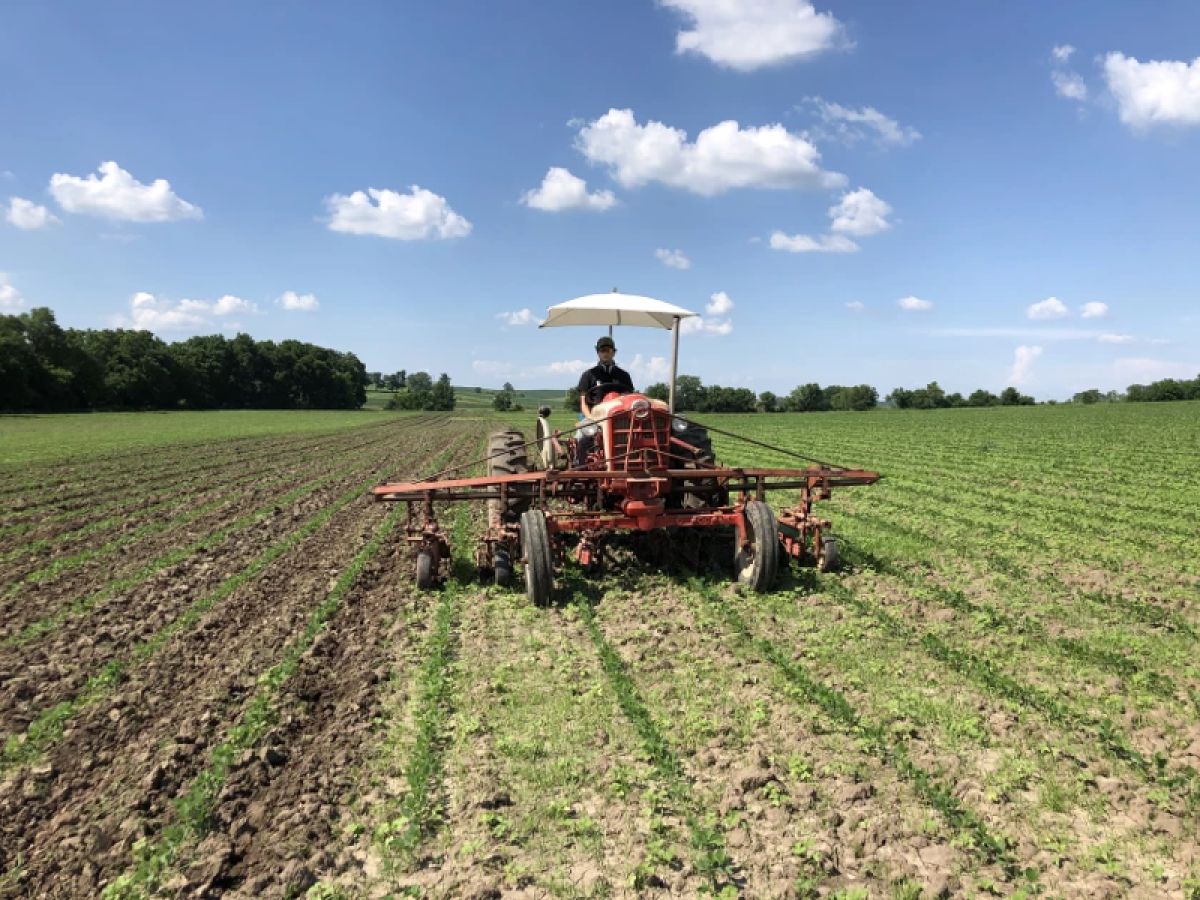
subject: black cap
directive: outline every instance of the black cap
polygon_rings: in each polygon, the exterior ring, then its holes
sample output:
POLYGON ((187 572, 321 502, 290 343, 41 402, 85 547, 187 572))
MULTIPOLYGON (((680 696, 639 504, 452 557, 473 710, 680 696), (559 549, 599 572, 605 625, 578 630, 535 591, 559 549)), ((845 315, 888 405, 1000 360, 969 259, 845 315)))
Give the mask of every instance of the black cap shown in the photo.
POLYGON ((615 352, 616 347, 615 343, 611 337, 607 336, 603 336, 597 340, 595 347, 598 350, 605 346, 613 348, 615 352))

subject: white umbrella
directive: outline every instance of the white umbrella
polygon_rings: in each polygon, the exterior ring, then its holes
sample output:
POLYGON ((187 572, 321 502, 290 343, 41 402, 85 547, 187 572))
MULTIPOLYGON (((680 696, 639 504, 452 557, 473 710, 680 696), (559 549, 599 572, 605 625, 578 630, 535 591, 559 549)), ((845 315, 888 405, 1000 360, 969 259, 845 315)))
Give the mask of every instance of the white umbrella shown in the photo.
POLYGON ((621 325, 672 329, 677 320, 698 315, 694 312, 663 301, 648 297, 615 292, 587 295, 549 307, 547 318, 538 327, 601 325, 621 325))
POLYGON ((550 307, 546 318, 538 327, 608 325, 610 334, 613 325, 663 328, 672 330, 672 361, 669 391, 669 409, 673 413, 678 352, 679 322, 685 318, 699 315, 694 312, 657 299, 638 295, 622 294, 615 290, 611 293, 586 295, 550 307))

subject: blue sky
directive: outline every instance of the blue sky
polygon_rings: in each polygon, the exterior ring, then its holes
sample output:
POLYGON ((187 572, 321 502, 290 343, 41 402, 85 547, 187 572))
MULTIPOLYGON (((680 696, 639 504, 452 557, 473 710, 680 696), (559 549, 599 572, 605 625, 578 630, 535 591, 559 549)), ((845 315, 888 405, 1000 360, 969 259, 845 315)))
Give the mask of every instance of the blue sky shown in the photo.
MULTIPOLYGON (((803 0, 615 0, 603 3, 28 3, 0 4, 0 305, 8 312, 49 305, 64 326, 147 326, 169 341, 200 333, 245 331, 262 340, 293 337, 356 352, 370 369, 447 371, 458 384, 570 385, 597 335, 586 329, 535 329, 549 304, 610 288, 662 298, 705 314, 681 342, 681 369, 713 382, 781 392, 806 381, 916 387, 936 378, 949 391, 1016 385, 1040 398, 1200 372, 1200 4, 807 2, 803 0)), ((618 328, 619 357, 640 383, 661 378, 670 347, 667 332, 618 328)))

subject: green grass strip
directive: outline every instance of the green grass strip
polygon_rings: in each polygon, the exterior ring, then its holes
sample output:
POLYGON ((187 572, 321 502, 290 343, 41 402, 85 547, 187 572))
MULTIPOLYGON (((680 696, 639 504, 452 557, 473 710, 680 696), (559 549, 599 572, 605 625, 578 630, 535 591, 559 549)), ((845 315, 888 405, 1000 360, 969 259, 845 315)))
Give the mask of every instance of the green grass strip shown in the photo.
POLYGON ((906 749, 886 728, 863 719, 844 695, 815 679, 785 651, 769 640, 753 633, 742 617, 723 596, 722 592, 694 577, 689 583, 691 588, 711 604, 744 644, 773 664, 799 698, 818 707, 849 734, 855 737, 864 749, 895 769, 910 784, 921 798, 940 813, 949 825, 970 838, 972 848, 982 852, 987 861, 998 863, 1010 874, 1016 873, 1017 862, 1010 849, 1016 845, 1011 838, 993 833, 975 813, 962 805, 946 786, 911 760, 906 749))
POLYGON ((425 649, 426 656, 418 677, 418 696, 415 716, 416 733, 404 774, 407 790, 396 813, 376 828, 373 837, 391 866, 410 862, 419 846, 436 828, 438 813, 433 797, 436 786, 440 783, 446 742, 446 724, 452 704, 453 680, 452 664, 457 648, 455 629, 458 613, 458 589, 448 588, 442 592, 436 611, 431 633, 425 649))
POLYGON ((249 702, 241 719, 229 732, 225 740, 212 749, 208 766, 194 777, 187 791, 174 802, 178 820, 164 828, 156 840, 143 839, 134 846, 134 867, 106 886, 102 896, 108 900, 126 900, 151 896, 160 885, 163 875, 185 845, 200 838, 207 830, 216 799, 227 779, 231 766, 244 751, 253 747, 278 718, 275 701, 280 688, 296 671, 304 654, 325 625, 337 612, 343 598, 365 566, 379 551, 384 541, 406 510, 397 504, 376 528, 370 540, 362 547, 339 577, 331 591, 312 613, 303 631, 286 648, 279 662, 258 677, 258 689, 249 702))
POLYGON ((449 740, 447 725, 454 706, 454 663, 459 643, 457 628, 461 595, 476 576, 474 565, 466 556, 470 534, 471 508, 461 504, 456 511, 450 542, 453 551, 451 579, 443 588, 425 649, 425 660, 417 676, 413 718, 416 731, 404 771, 404 778, 408 788, 394 812, 389 810, 380 824, 375 827, 372 837, 388 868, 393 869, 411 864, 419 847, 436 831, 440 820, 435 794, 442 777, 445 753, 449 740))
POLYGON ((46 710, 31 723, 23 735, 13 735, 6 742, 0 762, 0 776, 15 767, 27 764, 36 759, 61 738, 67 721, 104 696, 125 677, 128 671, 147 660, 175 635, 195 624, 206 612, 325 524, 341 509, 364 494, 376 481, 372 478, 348 490, 286 537, 270 547, 249 565, 194 602, 177 618, 146 640, 136 645, 126 659, 110 661, 100 672, 90 678, 79 694, 46 710))
POLYGON ((190 556, 215 547, 234 534, 247 528, 279 506, 286 505, 313 493, 330 483, 338 480, 359 468, 356 463, 302 485, 240 517, 228 525, 185 547, 170 551, 145 564, 135 572, 111 582, 99 591, 75 601, 68 606, 27 626, 19 632, 0 641, 0 646, 21 646, 57 629, 67 619, 81 615, 122 592, 147 580, 161 570, 181 562, 190 556))
POLYGON ((708 887, 717 894, 734 885, 735 865, 726 848, 724 835, 714 814, 701 818, 693 808, 695 802, 690 778, 648 709, 620 656, 607 640, 595 616, 593 605, 580 591, 575 591, 572 601, 586 627, 619 706, 641 741, 646 757, 666 789, 669 797, 681 806, 689 832, 689 838, 696 872, 708 881, 708 887))

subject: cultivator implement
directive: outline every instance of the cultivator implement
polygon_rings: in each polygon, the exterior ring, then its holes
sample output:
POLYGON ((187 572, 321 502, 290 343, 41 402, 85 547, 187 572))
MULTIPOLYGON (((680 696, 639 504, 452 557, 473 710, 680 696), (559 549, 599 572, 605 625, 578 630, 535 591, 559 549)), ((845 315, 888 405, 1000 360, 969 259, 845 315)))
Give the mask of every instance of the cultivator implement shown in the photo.
MULTIPOLYGON (((632 393, 607 400, 597 420, 569 430, 569 437, 549 428, 547 408, 539 415, 537 440, 526 442, 519 431, 493 434, 486 458, 415 482, 379 484, 373 491, 376 500, 409 504, 405 537, 417 551, 417 586, 431 588, 450 553, 449 539, 437 520, 438 503, 482 500, 489 518, 477 546, 476 562, 481 574, 502 585, 510 583, 515 561, 524 565, 528 595, 537 604, 549 602, 556 568, 570 555, 589 573, 597 571, 610 538, 621 532, 656 535, 667 542, 683 529, 723 529, 734 534, 734 566, 737 579, 757 592, 771 589, 780 565, 790 560, 827 570, 837 565, 837 545, 829 521, 813 513, 815 503, 829 498, 834 488, 868 485, 881 478, 876 472, 841 467, 805 458, 810 464, 802 468, 721 467, 712 457, 709 429, 669 412, 663 404, 632 393), (797 491, 797 501, 775 513, 765 501, 767 491, 797 491), (442 478, 480 462, 488 465, 486 476, 442 478), (593 450, 582 451, 578 436, 581 432, 594 439, 593 450), (541 468, 531 469, 528 464, 529 448, 536 448, 541 468)), ((720 432, 786 455, 800 455, 726 432, 720 432)))

